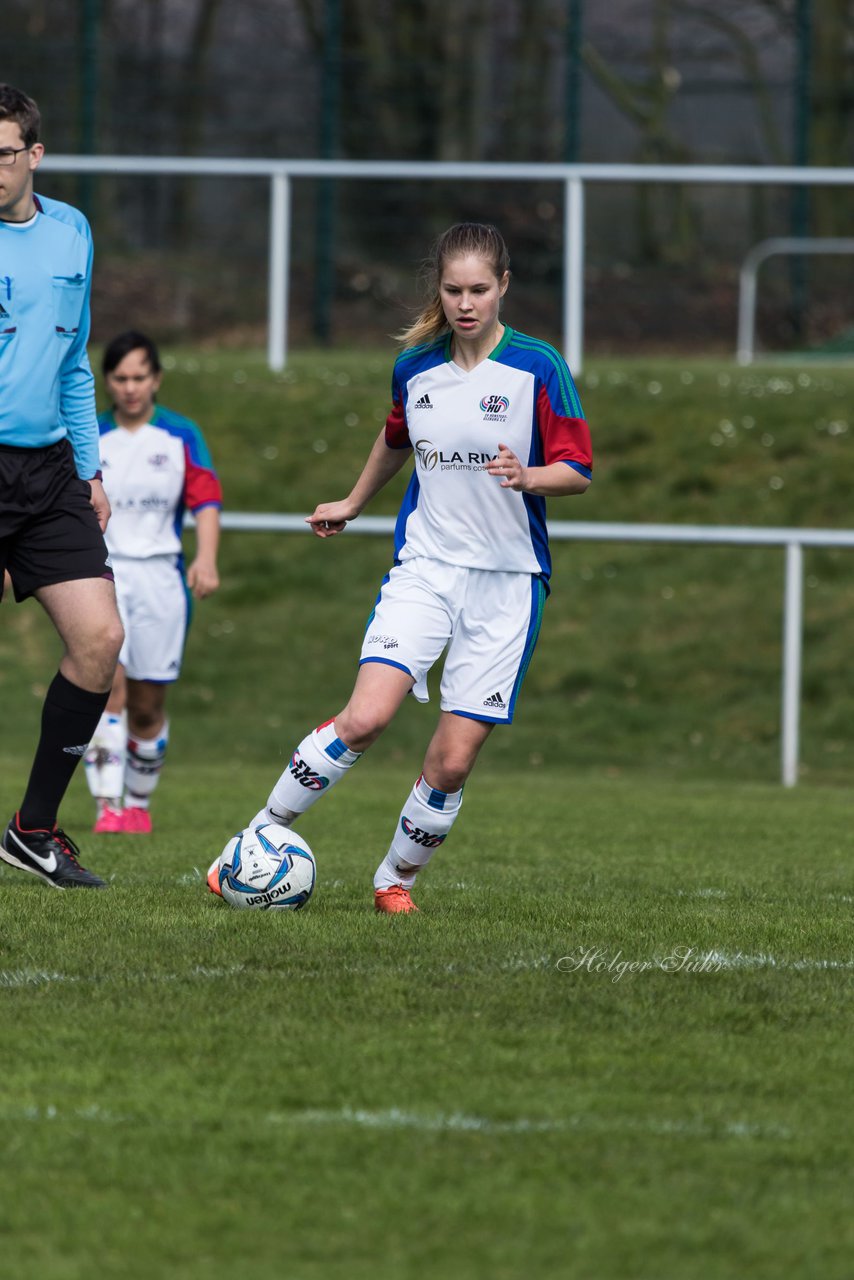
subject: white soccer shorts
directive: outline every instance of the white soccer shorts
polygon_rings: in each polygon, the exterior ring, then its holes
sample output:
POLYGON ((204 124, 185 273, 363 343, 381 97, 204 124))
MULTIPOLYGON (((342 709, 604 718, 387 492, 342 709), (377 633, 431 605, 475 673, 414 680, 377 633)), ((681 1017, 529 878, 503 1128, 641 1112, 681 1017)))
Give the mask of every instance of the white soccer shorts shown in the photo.
POLYGON ((125 639, 118 659, 131 679, 163 683, 175 681, 180 673, 189 616, 189 599, 184 579, 176 556, 160 556, 144 559, 112 558, 119 613, 125 630, 125 639))
POLYGON ((394 566, 383 584, 365 634, 359 663, 382 662, 407 671, 416 680, 412 692, 419 702, 428 702, 427 674, 447 647, 440 687, 440 709, 487 722, 511 723, 517 697, 539 635, 546 588, 539 577, 525 573, 481 570, 461 567, 418 556, 394 566))

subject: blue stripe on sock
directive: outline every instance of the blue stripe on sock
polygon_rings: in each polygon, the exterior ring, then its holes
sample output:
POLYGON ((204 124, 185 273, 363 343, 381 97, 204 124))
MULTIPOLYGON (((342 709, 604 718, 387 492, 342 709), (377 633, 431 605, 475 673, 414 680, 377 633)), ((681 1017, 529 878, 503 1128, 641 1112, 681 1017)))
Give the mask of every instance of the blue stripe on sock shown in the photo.
POLYGON ((328 745, 323 748, 324 752, 334 761, 338 760, 343 755, 349 750, 345 743, 341 739, 336 737, 328 745))

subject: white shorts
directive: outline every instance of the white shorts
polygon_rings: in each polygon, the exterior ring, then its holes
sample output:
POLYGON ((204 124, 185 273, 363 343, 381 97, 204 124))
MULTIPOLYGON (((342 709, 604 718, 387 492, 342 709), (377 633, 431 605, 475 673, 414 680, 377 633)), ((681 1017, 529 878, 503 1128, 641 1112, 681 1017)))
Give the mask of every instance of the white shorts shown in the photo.
POLYGON ((487 722, 511 723, 517 697, 538 637, 547 588, 537 575, 463 568, 420 556, 395 565, 383 583, 362 644, 360 663, 379 662, 398 667, 415 678, 412 694, 421 702, 428 701, 426 676, 447 645, 440 690, 440 709, 487 722))
POLYGON ((131 679, 165 683, 175 681, 180 673, 189 616, 189 598, 177 556, 159 556, 145 559, 112 558, 119 613, 125 630, 125 639, 118 659, 131 679))

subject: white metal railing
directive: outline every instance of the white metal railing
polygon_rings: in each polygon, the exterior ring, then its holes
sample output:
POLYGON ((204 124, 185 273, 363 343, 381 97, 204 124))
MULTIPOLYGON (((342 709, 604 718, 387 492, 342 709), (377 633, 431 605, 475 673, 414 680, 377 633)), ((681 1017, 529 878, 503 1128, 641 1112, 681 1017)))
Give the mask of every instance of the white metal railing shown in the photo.
POLYGON ((739 274, 738 329, 736 356, 738 364, 745 366, 753 363, 755 340, 757 291, 757 281, 759 269, 768 258, 778 255, 823 255, 854 254, 854 238, 839 238, 779 237, 764 240, 753 246, 745 257, 739 274))
POLYGON ((45 170, 80 173, 262 177, 270 181, 268 277, 268 363, 274 371, 285 367, 288 345, 288 302, 290 265, 291 183, 295 178, 365 179, 424 182, 439 179, 458 181, 554 181, 564 187, 563 312, 563 350, 571 369, 578 375, 583 368, 583 311, 585 220, 585 184, 592 182, 619 183, 668 183, 724 185, 854 186, 854 168, 769 166, 515 163, 413 162, 336 160, 250 159, 200 157, 80 156, 47 154, 41 165, 45 170))
MULTIPOLYGON (((854 548, 854 530, 832 530, 805 528, 681 525, 550 521, 547 527, 552 540, 671 543, 717 545, 774 546, 785 548, 781 712, 781 783, 790 788, 798 782, 799 726, 803 623, 803 551, 805 547, 854 548)), ((310 532, 304 516, 292 514, 223 512, 222 527, 228 530, 292 532, 310 532)), ((393 536, 395 517, 360 516, 357 521, 347 526, 346 533, 393 536)))

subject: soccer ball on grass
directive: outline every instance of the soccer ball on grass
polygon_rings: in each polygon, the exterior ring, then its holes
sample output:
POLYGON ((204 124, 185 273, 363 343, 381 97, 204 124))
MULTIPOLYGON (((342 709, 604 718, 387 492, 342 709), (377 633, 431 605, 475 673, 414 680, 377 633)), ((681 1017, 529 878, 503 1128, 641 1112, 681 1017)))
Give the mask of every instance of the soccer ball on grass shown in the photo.
POLYGON ((231 838, 220 856, 217 877, 222 896, 231 906, 242 909, 271 910, 299 910, 307 904, 314 890, 316 870, 313 854, 304 839, 288 828, 271 823, 242 830, 231 838))

